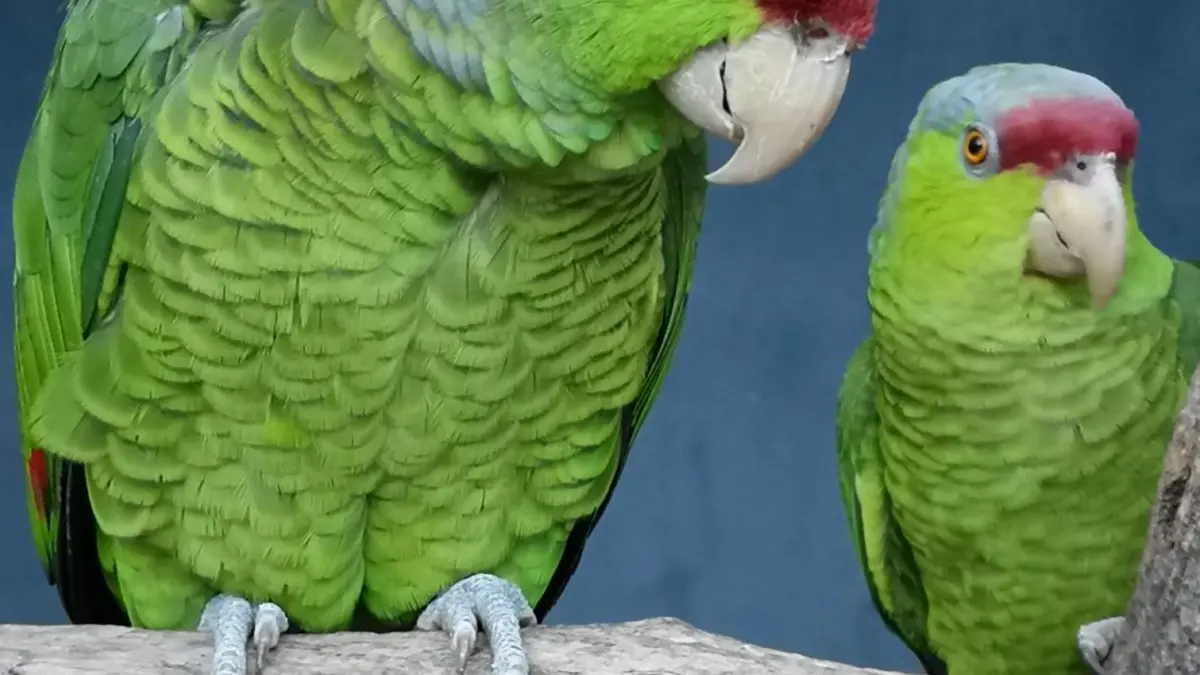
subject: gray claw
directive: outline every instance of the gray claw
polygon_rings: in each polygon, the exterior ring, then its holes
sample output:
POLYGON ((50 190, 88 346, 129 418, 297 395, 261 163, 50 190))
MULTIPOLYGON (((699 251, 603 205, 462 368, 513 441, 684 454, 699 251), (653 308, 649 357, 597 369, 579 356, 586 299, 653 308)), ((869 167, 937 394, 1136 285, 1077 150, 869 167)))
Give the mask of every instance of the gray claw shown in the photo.
POLYGON ((256 649, 256 660, 258 671, 262 670, 265 664, 266 655, 277 646, 282 634, 288 630, 289 622, 281 607, 273 603, 262 603, 255 608, 255 620, 253 632, 253 639, 256 649))
POLYGON ((1084 625, 1077 632, 1077 648, 1081 657, 1093 675, 1103 675, 1105 671, 1105 664, 1125 624, 1125 617, 1113 617, 1084 625))
POLYGON ((430 603, 418 619, 416 627, 420 630, 443 630, 450 638, 458 671, 462 672, 474 647, 480 627, 487 633, 489 646, 492 652, 492 675, 529 675, 528 659, 522 644, 520 628, 536 625, 536 617, 526 598, 515 585, 491 574, 477 574, 455 584, 430 603))
POLYGON ((477 628, 472 620, 471 626, 467 627, 460 626, 454 630, 451 639, 452 645, 456 654, 456 667, 459 673, 465 672, 469 656, 473 651, 477 634, 477 628))
POLYGON ((247 675, 246 649, 248 640, 253 636, 257 652, 257 669, 261 670, 267 653, 276 646, 282 633, 288 629, 288 620, 280 607, 272 603, 265 603, 255 606, 240 597, 222 594, 213 597, 207 604, 202 613, 198 629, 213 633, 214 647, 212 675, 247 675))

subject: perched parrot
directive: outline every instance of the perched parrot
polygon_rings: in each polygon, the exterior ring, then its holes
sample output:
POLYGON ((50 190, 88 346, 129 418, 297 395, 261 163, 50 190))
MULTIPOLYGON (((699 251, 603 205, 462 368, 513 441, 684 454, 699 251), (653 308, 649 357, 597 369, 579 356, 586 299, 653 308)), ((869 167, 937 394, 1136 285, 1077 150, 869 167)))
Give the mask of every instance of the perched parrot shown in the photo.
POLYGON ((1200 350, 1200 268, 1176 262, 1155 248, 1137 227, 1130 177, 1138 138, 1136 117, 1110 88, 1094 77, 1050 65, 1009 63, 982 66, 936 85, 926 94, 895 158, 870 241, 869 298, 872 331, 849 360, 837 405, 837 445, 841 493, 871 595, 886 624, 915 652, 927 673, 946 675, 1074 675, 1107 653, 1094 623, 1076 639, 1078 628, 1099 618, 1121 614, 1132 592, 1166 445, 1200 350))
POLYGON ((444 630, 461 665, 484 629, 497 675, 528 672, 519 627, 540 621, 560 596, 609 497, 670 361, 682 320, 707 184, 763 181, 797 159, 820 136, 841 101, 852 57, 874 28, 874 0, 71 0, 15 188, 15 355, 33 531, 41 557, 72 621, 213 632, 215 675, 241 675, 250 638, 261 661, 286 629, 321 632, 351 628, 444 630), (740 144, 729 163, 707 177, 702 130, 740 144))

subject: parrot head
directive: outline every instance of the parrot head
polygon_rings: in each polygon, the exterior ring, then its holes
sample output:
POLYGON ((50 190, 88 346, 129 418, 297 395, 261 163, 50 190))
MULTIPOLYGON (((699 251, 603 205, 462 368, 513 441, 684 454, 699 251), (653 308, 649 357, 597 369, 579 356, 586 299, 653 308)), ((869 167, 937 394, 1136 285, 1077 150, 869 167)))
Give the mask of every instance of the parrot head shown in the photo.
MULTIPOLYGON (((931 274, 972 275, 989 274, 1007 284, 1059 287, 1084 281, 1093 308, 1103 309, 1119 287, 1125 263, 1127 230, 1137 228, 1128 181, 1139 135, 1135 115, 1107 85, 1088 75, 1050 65, 1009 63, 982 66, 936 85, 924 96, 905 143, 897 153, 884 209, 890 209, 887 238, 903 249, 911 264, 922 266, 931 274)), ((961 285, 964 279, 945 279, 945 285, 961 285)))
POLYGON ((658 87, 668 102, 697 127, 739 145, 729 162, 706 177, 712 183, 743 184, 766 180, 794 162, 818 140, 840 104, 849 73, 851 55, 861 48, 873 30, 877 0, 556 0, 517 0, 537 9, 530 21, 553 33, 571 71, 613 97, 658 87))

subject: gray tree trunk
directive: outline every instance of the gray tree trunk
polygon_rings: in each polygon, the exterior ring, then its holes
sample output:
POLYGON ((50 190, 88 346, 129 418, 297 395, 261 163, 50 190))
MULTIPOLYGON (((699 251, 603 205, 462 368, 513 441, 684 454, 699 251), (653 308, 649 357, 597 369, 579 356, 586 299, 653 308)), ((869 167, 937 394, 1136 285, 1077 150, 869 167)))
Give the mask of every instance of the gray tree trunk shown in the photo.
POLYGON ((1200 371, 1199 367, 1191 380, 1187 397, 1166 454, 1155 507, 1152 513, 1139 580, 1126 612, 1124 627, 1105 666, 1105 675, 1191 675, 1200 673, 1200 521, 1200 433, 1200 371))

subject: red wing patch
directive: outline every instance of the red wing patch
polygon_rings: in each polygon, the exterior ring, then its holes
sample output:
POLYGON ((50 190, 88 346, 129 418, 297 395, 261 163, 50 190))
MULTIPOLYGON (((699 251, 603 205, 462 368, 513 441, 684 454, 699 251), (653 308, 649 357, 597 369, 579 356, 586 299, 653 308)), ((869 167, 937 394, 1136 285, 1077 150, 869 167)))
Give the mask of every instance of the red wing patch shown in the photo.
POLYGON ((34 447, 30 452, 26 466, 37 510, 42 519, 46 520, 45 503, 45 493, 48 487, 46 469, 46 460, 43 450, 34 447))

